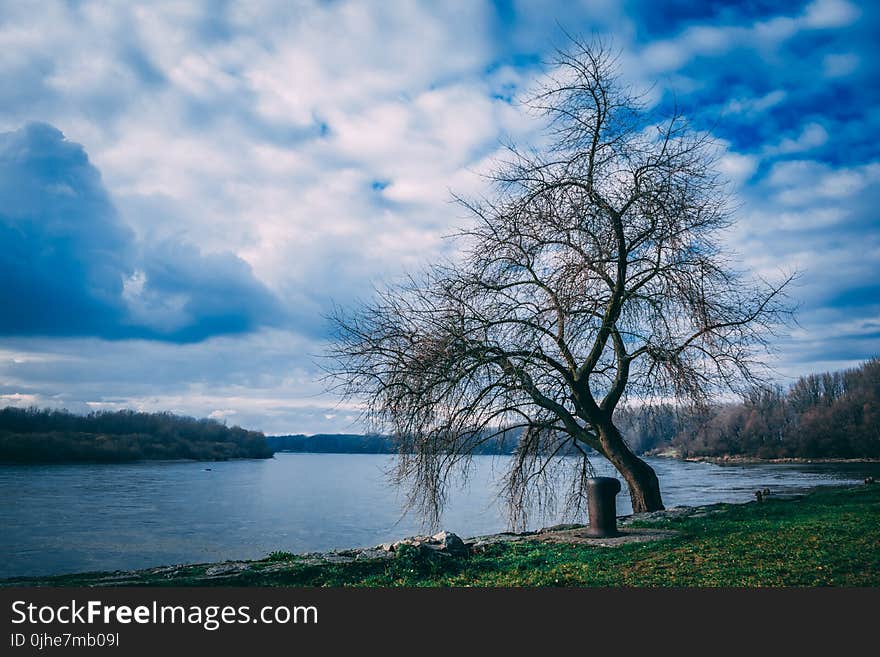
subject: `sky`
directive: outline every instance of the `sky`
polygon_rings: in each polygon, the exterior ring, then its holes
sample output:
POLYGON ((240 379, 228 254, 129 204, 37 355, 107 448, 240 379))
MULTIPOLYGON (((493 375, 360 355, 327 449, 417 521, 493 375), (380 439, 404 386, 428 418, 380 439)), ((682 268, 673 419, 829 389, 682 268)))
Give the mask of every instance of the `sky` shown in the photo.
POLYGON ((448 2, 382 1, 0 2, 0 405, 56 407, 78 412, 126 408, 208 417, 269 433, 358 432, 357 405, 338 401, 321 381, 320 361, 329 331, 325 313, 369 298, 373 289, 448 254, 454 246, 445 236, 469 219, 451 195, 478 196, 504 142, 537 143, 541 124, 517 101, 546 71, 554 48, 565 46, 567 34, 608 38, 619 51, 620 74, 658 108, 674 102, 698 127, 710 131, 726 151, 718 166, 735 187, 738 220, 727 241, 739 264, 771 279, 790 269, 802 272, 790 294, 798 306, 797 323, 775 339, 774 366, 783 385, 806 373, 853 366, 880 353, 880 61, 875 55, 880 5, 846 0, 707 2, 505 0, 448 2))

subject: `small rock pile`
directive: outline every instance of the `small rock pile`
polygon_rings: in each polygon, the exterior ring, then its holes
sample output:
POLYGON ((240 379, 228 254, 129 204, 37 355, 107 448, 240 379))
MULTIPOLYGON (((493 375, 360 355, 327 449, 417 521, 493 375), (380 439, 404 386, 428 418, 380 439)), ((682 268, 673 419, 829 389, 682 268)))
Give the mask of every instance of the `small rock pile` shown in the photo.
POLYGON ((383 544, 380 548, 388 552, 398 552, 402 546, 411 546, 418 549, 420 553, 427 554, 433 553, 446 554, 454 556, 466 556, 469 551, 463 540, 453 532, 443 531, 431 536, 416 536, 407 538, 391 543, 383 544))

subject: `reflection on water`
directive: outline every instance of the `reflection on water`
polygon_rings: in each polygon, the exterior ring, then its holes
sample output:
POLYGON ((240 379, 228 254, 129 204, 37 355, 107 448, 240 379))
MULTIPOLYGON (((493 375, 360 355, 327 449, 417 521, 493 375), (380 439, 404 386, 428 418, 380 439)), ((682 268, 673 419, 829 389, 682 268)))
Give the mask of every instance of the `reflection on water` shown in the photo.
MULTIPOLYGON (((401 515, 401 495, 386 483, 384 472, 392 463, 393 456, 374 455, 278 454, 274 459, 219 462, 151 462, 99 465, 0 466, 0 577, 64 573, 91 570, 133 569, 165 564, 258 558, 274 550, 300 552, 373 545, 421 531, 418 518, 401 515)), ((798 464, 725 466, 660 459, 649 459, 659 476, 666 506, 751 500, 754 489, 768 487, 776 493, 791 493, 819 485, 860 482, 869 474, 880 478, 880 464, 798 464)), ((475 457, 468 487, 453 492, 442 526, 465 536, 505 530, 507 517, 496 499, 496 476, 504 470, 506 457, 475 457)), ((631 511, 625 492, 617 498, 619 514, 631 511)), ((596 462, 597 474, 613 474, 609 464, 596 462)), ((533 525, 551 524, 559 518, 536 518, 533 525)))

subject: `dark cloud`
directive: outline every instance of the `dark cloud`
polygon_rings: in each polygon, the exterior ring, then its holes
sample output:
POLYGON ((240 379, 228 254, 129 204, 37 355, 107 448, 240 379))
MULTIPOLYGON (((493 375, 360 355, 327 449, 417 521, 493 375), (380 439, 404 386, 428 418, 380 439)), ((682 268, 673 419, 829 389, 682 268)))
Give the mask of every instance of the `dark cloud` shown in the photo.
POLYGON ((198 341, 213 335, 248 332, 261 326, 278 324, 282 314, 275 299, 262 283, 255 279, 248 264, 231 254, 202 254, 192 245, 165 241, 145 253, 143 263, 144 288, 140 296, 147 299, 149 314, 140 314, 144 322, 170 339, 183 342, 198 341))
POLYGON ((280 322, 282 314, 274 296, 254 277, 248 264, 231 253, 202 254, 196 246, 183 243, 139 244, 114 207, 95 168, 81 145, 67 141, 59 130, 47 124, 33 123, 19 130, 0 134, 0 308, 0 335, 95 336, 114 339, 135 337, 180 342, 198 341, 214 335, 244 332, 280 322))
POLYGON ((104 334, 124 320, 125 310, 122 300, 123 281, 131 272, 133 235, 120 221, 102 185, 99 173, 90 163, 82 146, 66 141, 58 130, 45 124, 32 124, 20 130, 0 135, 0 241, 3 245, 0 262, 3 284, 0 288, 0 303, 4 310, 0 318, 0 329, 5 335, 34 333, 71 335, 95 333, 104 334))

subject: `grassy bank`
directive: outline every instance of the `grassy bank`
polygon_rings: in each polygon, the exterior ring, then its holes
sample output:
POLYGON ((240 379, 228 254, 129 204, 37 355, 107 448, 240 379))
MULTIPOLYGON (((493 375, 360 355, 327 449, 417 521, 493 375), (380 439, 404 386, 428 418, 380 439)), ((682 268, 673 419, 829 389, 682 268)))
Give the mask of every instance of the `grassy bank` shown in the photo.
POLYGON ((657 542, 625 544, 615 548, 530 541, 491 545, 470 556, 422 555, 415 549, 401 551, 396 557, 341 563, 316 563, 302 556, 280 553, 227 570, 209 565, 187 566, 126 573, 83 574, 36 579, 5 580, 2 584, 78 586, 125 584, 161 585, 364 586, 880 586, 880 484, 855 488, 819 490, 798 499, 772 499, 760 504, 717 505, 712 514, 638 524, 677 530, 677 536, 657 542))

